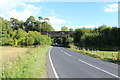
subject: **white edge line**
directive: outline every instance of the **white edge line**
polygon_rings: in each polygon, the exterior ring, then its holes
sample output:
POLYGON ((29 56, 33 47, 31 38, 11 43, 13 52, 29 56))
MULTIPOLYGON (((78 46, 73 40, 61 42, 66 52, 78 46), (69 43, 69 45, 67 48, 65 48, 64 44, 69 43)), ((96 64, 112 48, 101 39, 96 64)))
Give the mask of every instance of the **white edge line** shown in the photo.
POLYGON ((50 51, 51 51, 53 47, 49 50, 48 54, 49 52, 49 60, 53 70, 55 77, 56 78, 59 80, 59 77, 56 71, 51 58, 50 51))
POLYGON ((92 67, 104 72, 109 74, 115 77, 120 78, 120 77, 112 73, 102 69, 93 65, 86 62, 79 59, 79 61, 80 61, 92 67))

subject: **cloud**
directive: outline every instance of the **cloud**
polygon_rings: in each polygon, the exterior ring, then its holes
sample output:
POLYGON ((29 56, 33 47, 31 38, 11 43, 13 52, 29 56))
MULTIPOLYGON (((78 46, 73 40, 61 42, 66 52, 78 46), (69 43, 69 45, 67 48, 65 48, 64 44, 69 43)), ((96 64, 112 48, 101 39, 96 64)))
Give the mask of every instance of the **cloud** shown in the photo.
POLYGON ((19 10, 15 9, 10 10, 8 14, 9 16, 10 17, 17 18, 17 19, 25 21, 29 16, 37 14, 40 9, 41 8, 36 7, 33 5, 22 3, 24 4, 19 5, 23 7, 23 10, 19 10))
POLYGON ((66 20, 61 19, 56 17, 57 16, 48 16, 50 17, 46 17, 50 19, 50 23, 53 24, 61 24, 66 23, 66 20))
POLYGON ((43 0, 0 0, 0 2, 41 2, 43 0))
MULTIPOLYGON (((23 2, 26 0, 5 0, 3 1, 4 0, 0 1, 0 6, 1 4, 0 9, 0 13, 1 11, 0 16, 2 17, 9 20, 9 18, 14 17, 12 18, 16 18, 20 20, 24 20, 25 21, 29 16, 33 15, 33 16, 37 14, 40 14, 41 7, 37 7, 34 5, 23 2)), ((38 0, 34 0, 32 1, 36 1, 38 0)))
POLYGON ((63 26, 67 23, 69 23, 69 22, 63 19, 59 18, 61 16, 57 14, 54 12, 55 11, 51 9, 43 6, 43 5, 38 6, 37 4, 37 6, 33 4, 25 3, 28 2, 39 2, 42 0, 28 0, 30 1, 26 0, 4 0, 0 1, 0 16, 8 20, 10 20, 10 18, 16 18, 16 19, 25 21, 28 17, 32 15, 33 16, 36 18, 40 15, 47 16, 48 19, 49 17, 50 21, 49 21, 53 28, 54 26, 55 30, 60 30, 62 26, 63 26), (41 12, 42 11, 44 12, 41 12))
POLYGON ((104 10, 106 12, 117 12, 118 10, 118 4, 108 4, 104 10))
POLYGON ((9 15, 10 18, 14 18, 25 21, 28 17, 32 15, 32 12, 26 9, 23 11, 18 11, 15 9, 14 9, 9 12, 10 17, 9 15))
MULTIPOLYGON (((73 26, 68 26, 70 25, 67 26, 69 30, 71 28, 75 30, 76 29, 80 28, 84 28, 91 29, 97 28, 101 25, 85 25, 73 26)), ((56 31, 60 31, 62 26, 58 25, 57 24, 57 28, 56 25, 53 25, 53 27, 54 27, 56 31)), ((64 26, 64 25, 63 24, 63 26, 64 26)))
POLYGON ((56 31, 60 31, 62 26, 64 26, 65 23, 67 23, 67 21, 63 19, 61 19, 55 16, 47 16, 48 19, 49 17, 49 22, 52 26, 52 28, 53 26, 56 31))
POLYGON ((99 27, 100 26, 94 25, 85 25, 73 26, 75 27, 72 26, 67 26, 68 25, 69 25, 69 22, 63 19, 61 19, 55 16, 50 16, 46 17, 50 19, 50 21, 49 21, 52 26, 52 28, 53 26, 56 31, 60 31, 62 26, 66 26, 68 27, 70 29, 71 28, 75 29, 80 28, 91 28, 91 29, 99 27), (66 25, 66 24, 67 24, 67 25, 66 25))

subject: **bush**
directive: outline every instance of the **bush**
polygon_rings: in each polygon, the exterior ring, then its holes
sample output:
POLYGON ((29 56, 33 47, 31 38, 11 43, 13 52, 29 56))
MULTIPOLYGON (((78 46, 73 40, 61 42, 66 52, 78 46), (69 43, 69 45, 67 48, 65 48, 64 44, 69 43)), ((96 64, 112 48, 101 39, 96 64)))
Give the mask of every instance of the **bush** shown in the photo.
POLYGON ((30 37, 27 37, 27 45, 30 46, 34 44, 34 38, 30 37))
POLYGON ((74 40, 72 37, 68 37, 66 40, 67 43, 73 43, 73 39, 74 40))
POLYGON ((51 39, 48 37, 44 35, 42 35, 39 33, 35 31, 29 31, 28 33, 28 37, 32 37, 34 40, 34 45, 50 45, 51 43, 51 39))
POLYGON ((2 40, 2 45, 10 45, 10 46, 14 45, 14 40, 11 38, 7 37, 3 37, 2 40))

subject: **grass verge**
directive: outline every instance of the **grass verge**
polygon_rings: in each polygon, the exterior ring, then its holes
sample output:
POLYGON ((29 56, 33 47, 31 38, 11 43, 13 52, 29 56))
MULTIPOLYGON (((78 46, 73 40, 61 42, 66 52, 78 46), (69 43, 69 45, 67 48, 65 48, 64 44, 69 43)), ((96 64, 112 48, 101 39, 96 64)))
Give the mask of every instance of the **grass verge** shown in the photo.
MULTIPOLYGON (((71 48, 68 48, 76 52, 86 55, 96 58, 107 61, 117 64, 120 64, 120 61, 115 59, 109 58, 108 59, 107 55, 108 53, 108 51, 103 51, 106 52, 107 52, 107 53, 104 53, 106 56, 102 57, 104 56, 101 56, 93 54, 86 52, 84 52, 84 51, 71 48)), ((111 53, 112 53, 112 52, 111 51, 111 53)), ((109 55, 110 55, 110 54, 109 53, 109 55)))
POLYGON ((50 47, 51 46, 41 46, 34 48, 30 48, 28 52, 27 50, 27 53, 24 57, 17 60, 11 61, 5 65, 3 66, 2 77, 3 78, 45 78, 46 76, 46 69, 45 65, 46 61, 46 54, 48 50, 50 47))

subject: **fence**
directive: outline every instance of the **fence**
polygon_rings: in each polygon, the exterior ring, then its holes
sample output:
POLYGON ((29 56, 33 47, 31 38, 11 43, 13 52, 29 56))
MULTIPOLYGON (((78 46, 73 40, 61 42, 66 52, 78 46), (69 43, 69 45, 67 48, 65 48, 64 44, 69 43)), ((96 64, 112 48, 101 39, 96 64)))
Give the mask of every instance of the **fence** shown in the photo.
POLYGON ((103 59, 107 58, 120 61, 120 55, 119 51, 104 51, 94 50, 86 49, 83 47, 72 46, 71 48, 73 48, 80 51, 84 52, 88 54, 92 54, 98 56, 103 59))

